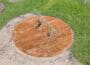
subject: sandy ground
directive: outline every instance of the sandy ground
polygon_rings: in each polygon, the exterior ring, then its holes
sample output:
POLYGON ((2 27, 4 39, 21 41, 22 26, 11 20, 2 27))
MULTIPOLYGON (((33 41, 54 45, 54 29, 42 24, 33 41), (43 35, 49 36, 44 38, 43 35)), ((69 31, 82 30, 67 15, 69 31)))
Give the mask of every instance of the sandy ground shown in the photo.
POLYGON ((73 56, 71 52, 70 53, 70 49, 66 51, 59 55, 53 57, 47 58, 41 58, 30 56, 27 55, 23 53, 18 49, 17 49, 13 43, 12 38, 12 31, 14 30, 14 26, 19 23, 24 19, 28 17, 31 17, 36 15, 30 14, 29 13, 25 15, 22 15, 13 19, 3 27, 0 31, 0 65, 81 65, 73 56))

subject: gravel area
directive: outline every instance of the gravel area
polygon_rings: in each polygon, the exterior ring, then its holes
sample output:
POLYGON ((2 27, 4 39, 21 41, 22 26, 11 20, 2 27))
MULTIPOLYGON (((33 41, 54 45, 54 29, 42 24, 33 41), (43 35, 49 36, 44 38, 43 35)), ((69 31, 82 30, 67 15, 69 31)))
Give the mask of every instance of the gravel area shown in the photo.
POLYGON ((12 38, 12 32, 14 29, 15 25, 16 25, 22 21, 24 19, 29 17, 36 16, 34 15, 29 13, 25 15, 22 15, 13 19, 3 27, 0 31, 0 65, 81 65, 73 56, 71 52, 70 51, 70 50, 65 51, 61 54, 53 57, 42 58, 41 56, 41 58, 37 57, 29 56, 23 53, 17 48, 15 46, 13 43, 12 38))

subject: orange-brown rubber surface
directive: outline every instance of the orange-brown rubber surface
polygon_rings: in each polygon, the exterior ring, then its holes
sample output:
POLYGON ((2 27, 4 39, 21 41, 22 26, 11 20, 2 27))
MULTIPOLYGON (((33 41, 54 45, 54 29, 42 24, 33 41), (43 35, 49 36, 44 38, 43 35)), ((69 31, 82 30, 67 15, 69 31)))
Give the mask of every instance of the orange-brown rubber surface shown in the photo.
POLYGON ((40 16, 34 16, 31 18, 29 18, 22 21, 22 22, 15 26, 15 29, 13 35, 13 42, 14 42, 16 47, 18 48, 26 54, 38 57, 50 57, 54 56, 58 54, 61 54, 62 52, 63 51, 69 47, 71 46, 73 39, 73 34, 71 28, 63 21, 54 17, 48 16, 44 16, 50 25, 51 25, 58 31, 53 33, 51 38, 50 39, 49 44, 48 42, 49 38, 48 34, 49 30, 48 25, 43 26, 40 30, 40 27, 36 28, 36 27, 38 24, 38 18, 39 20, 40 16))

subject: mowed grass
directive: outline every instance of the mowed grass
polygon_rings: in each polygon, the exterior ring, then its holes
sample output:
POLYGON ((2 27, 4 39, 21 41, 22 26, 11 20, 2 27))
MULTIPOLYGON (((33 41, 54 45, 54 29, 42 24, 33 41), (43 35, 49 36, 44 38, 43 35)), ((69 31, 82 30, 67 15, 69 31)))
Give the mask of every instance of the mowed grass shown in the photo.
POLYGON ((71 50, 76 58, 82 63, 86 65, 90 65, 90 6, 88 5, 83 4, 83 3, 78 0, 26 0, 28 1, 24 0, 22 2, 18 3, 11 3, 7 0, 0 0, 2 2, 5 4, 5 10, 1 13, 0 14, 0 28, 1 28, 9 21, 13 18, 23 14, 29 13, 33 13, 31 12, 35 13, 35 9, 36 9, 43 15, 55 16, 55 17, 63 19, 64 21, 70 25, 74 32, 75 38, 74 44, 73 45, 71 49, 71 50))

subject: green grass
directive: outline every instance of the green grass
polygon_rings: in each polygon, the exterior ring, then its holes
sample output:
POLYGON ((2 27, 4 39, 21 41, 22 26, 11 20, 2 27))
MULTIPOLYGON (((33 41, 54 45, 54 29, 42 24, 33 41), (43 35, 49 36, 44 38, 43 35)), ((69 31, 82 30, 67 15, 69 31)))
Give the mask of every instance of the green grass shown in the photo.
POLYGON ((75 36, 75 40, 73 45, 72 48, 71 48, 74 55, 80 62, 85 64, 86 65, 90 65, 90 5, 86 5, 81 2, 78 0, 27 0, 29 1, 23 0, 22 2, 13 4, 13 3, 8 2, 8 0, 0 0, 1 2, 5 3, 6 8, 5 9, 0 15, 0 28, 4 27, 2 26, 4 25, 13 18, 19 16, 19 15, 31 12, 35 11, 33 10, 35 9, 39 10, 42 14, 42 15, 46 15, 55 16, 62 19, 68 23, 72 28, 74 32, 75 36))

